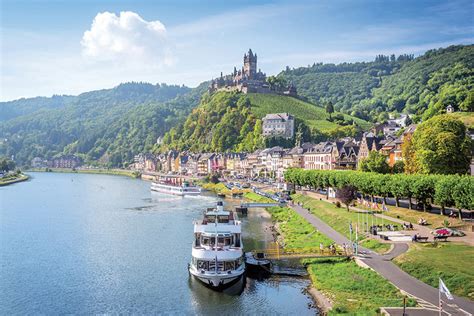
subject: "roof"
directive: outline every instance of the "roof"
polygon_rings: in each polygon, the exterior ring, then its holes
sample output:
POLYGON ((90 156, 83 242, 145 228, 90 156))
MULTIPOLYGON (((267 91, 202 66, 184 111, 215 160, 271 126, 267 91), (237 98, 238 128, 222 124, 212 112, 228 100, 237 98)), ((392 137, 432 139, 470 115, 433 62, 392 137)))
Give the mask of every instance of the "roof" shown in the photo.
POLYGON ((286 121, 294 118, 293 117, 293 116, 288 113, 271 113, 273 114, 268 114, 261 120, 279 120, 286 121))

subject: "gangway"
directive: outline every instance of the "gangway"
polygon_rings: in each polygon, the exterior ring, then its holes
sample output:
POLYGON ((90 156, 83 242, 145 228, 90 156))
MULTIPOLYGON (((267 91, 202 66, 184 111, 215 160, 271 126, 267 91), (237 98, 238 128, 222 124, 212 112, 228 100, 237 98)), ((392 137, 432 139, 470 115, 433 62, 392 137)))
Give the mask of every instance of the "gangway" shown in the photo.
POLYGON ((292 259, 315 258, 349 258, 353 255, 352 250, 348 248, 344 249, 330 249, 326 248, 322 249, 316 248, 286 248, 282 247, 277 243, 271 243, 270 247, 262 249, 258 249, 251 251, 255 258, 262 257, 266 259, 273 260, 292 259))

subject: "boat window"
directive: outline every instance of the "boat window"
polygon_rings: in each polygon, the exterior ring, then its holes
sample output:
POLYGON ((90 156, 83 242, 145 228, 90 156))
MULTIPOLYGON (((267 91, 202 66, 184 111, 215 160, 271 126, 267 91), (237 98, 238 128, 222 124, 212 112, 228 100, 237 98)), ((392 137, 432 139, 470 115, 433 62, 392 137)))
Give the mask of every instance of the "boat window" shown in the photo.
POLYGON ((219 237, 218 240, 218 246, 223 246, 224 244, 224 238, 223 237, 219 237))
POLYGON ((202 240, 202 245, 207 246, 209 245, 209 238, 205 237, 203 237, 202 240))
POLYGON ((225 239, 225 246, 227 246, 231 245, 231 239, 232 238, 228 237, 226 238, 225 239))
POLYGON ((224 270, 226 271, 230 270, 234 270, 235 262, 233 261, 225 261, 225 266, 224 270))
POLYGON ((219 216, 218 217, 218 223, 228 223, 229 221, 229 216, 225 215, 221 215, 219 216))
POLYGON ((198 259, 197 264, 198 269, 203 270, 209 270, 209 262, 207 261, 199 260, 198 259))

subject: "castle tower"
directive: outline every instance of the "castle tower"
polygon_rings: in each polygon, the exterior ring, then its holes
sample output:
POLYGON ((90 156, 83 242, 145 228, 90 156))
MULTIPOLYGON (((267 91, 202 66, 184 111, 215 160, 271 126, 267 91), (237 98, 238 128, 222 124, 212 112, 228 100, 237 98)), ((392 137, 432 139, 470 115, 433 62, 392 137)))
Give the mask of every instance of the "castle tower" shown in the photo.
POLYGON ((257 55, 253 53, 251 49, 249 49, 248 53, 244 55, 244 73, 249 79, 253 79, 254 78, 256 74, 257 64, 257 55))

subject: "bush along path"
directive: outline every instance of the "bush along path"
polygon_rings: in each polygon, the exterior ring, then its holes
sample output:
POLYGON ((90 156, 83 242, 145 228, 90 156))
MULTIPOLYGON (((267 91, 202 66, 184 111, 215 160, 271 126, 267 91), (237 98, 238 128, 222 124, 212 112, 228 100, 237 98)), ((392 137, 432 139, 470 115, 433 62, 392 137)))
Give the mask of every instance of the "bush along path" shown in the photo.
MULTIPOLYGON (((404 272, 393 263, 391 261, 396 253, 397 256, 407 250, 406 245, 400 244, 395 244, 401 246, 397 246, 389 253, 384 255, 380 255, 366 248, 360 247, 359 252, 364 255, 359 256, 360 260, 404 292, 413 297, 424 307, 430 309, 436 309, 438 305, 439 297, 438 289, 430 286, 404 272)), ((342 235, 306 209, 298 205, 294 205, 290 207, 303 217, 321 233, 333 240, 339 244, 350 243, 349 239, 342 235)), ((449 301, 450 305, 444 304, 443 310, 455 315, 461 313, 460 309, 470 313, 474 313, 474 302, 455 296, 453 301, 449 301)))

